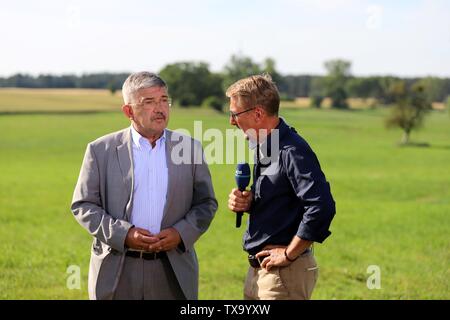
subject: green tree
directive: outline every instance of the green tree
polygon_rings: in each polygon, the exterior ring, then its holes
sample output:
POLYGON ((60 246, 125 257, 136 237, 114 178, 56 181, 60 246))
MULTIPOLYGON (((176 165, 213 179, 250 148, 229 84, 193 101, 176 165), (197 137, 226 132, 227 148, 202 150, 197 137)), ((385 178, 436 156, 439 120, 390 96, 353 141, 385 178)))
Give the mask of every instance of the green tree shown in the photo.
POLYGON ((324 80, 324 78, 317 77, 312 80, 311 84, 310 97, 310 106, 316 108, 320 108, 325 97, 324 80))
POLYGON ((435 77, 427 77, 420 80, 420 84, 423 85, 428 96, 430 101, 435 102, 445 102, 446 97, 450 92, 450 82, 446 79, 442 79, 435 77))
POLYGON ((217 111, 221 113, 223 112, 223 107, 225 103, 224 100, 216 96, 211 96, 202 101, 202 106, 209 108, 213 108, 212 109, 217 111))
POLYGON ((239 80, 246 77, 253 75, 262 73, 262 69, 257 63, 253 62, 251 58, 241 55, 232 55, 229 62, 225 65, 224 70, 224 78, 223 87, 225 91, 230 85, 239 80))
POLYGON ((450 95, 449 95, 446 100, 446 106, 448 114, 450 115, 450 95))
POLYGON ((110 81, 107 86, 109 91, 110 91, 111 95, 115 95, 117 89, 113 81, 110 81))
POLYGON ((395 102, 397 98, 392 94, 392 90, 391 90, 401 79, 395 77, 387 76, 385 77, 378 77, 377 79, 379 86, 379 91, 376 92, 375 96, 382 104, 387 105, 391 104, 395 102))
POLYGON ((262 70, 265 73, 269 74, 277 86, 280 92, 285 92, 286 90, 286 85, 285 85, 283 76, 276 70, 276 63, 274 59, 270 58, 266 58, 263 63, 262 70))
POLYGON ((404 145, 410 143, 410 137, 411 131, 420 127, 423 123, 426 113, 431 109, 431 105, 427 97, 424 86, 419 83, 414 84, 411 89, 408 89, 404 81, 398 81, 391 86, 391 95, 394 97, 396 101, 389 116, 386 119, 386 125, 388 128, 393 127, 400 127, 403 131, 403 136, 401 142, 404 145))
POLYGON ((204 99, 211 96, 223 97, 222 86, 222 82, 223 80, 221 76, 210 72, 208 64, 200 62, 199 63, 189 62, 180 62, 165 66, 160 72, 160 76, 166 81, 171 96, 175 102, 184 107, 195 105, 201 105, 204 99))
POLYGON ((325 62, 325 67, 328 73, 326 77, 323 80, 323 84, 325 91, 326 96, 330 97, 332 101, 332 107, 342 109, 348 108, 347 99, 348 95, 346 89, 346 82, 350 76, 351 62, 343 60, 338 59, 325 62))
POLYGON ((307 97, 311 96, 312 82, 317 78, 321 78, 316 76, 304 75, 288 75, 283 77, 282 81, 283 85, 280 89, 279 87, 281 93, 284 94, 290 98, 293 99, 297 97, 307 97))
POLYGON ((376 77, 352 77, 348 79, 346 85, 346 89, 349 97, 364 98, 364 99, 371 98, 376 98, 380 91, 381 91, 381 87, 379 81, 376 77))

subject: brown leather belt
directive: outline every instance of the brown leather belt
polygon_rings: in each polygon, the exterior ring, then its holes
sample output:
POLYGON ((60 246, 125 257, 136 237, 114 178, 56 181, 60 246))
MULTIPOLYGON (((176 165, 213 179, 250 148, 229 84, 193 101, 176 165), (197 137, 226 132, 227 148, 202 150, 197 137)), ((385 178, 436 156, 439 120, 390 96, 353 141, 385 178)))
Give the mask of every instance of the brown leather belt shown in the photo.
MULTIPOLYGON (((261 267, 260 264, 264 258, 264 257, 259 258, 259 259, 254 255, 248 255, 248 261, 251 267, 255 268, 259 268, 261 267)), ((307 254, 312 251, 311 250, 310 248, 309 248, 307 248, 300 256, 307 254)))

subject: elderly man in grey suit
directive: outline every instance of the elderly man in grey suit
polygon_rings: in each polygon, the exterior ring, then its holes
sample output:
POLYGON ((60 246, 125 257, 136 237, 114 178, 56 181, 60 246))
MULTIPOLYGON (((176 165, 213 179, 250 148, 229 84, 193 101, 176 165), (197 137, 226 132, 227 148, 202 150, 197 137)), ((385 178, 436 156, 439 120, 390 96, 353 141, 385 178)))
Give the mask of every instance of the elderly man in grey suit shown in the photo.
POLYGON ((198 263, 193 243, 208 229, 217 209, 210 173, 204 160, 202 147, 199 142, 167 129, 170 103, 167 86, 159 76, 145 71, 129 75, 123 86, 124 104, 121 111, 131 120, 131 127, 102 137, 88 144, 73 198, 71 209, 76 219, 94 238, 92 247, 89 274, 89 299, 198 299, 198 263), (184 148, 177 148, 182 141, 184 148))

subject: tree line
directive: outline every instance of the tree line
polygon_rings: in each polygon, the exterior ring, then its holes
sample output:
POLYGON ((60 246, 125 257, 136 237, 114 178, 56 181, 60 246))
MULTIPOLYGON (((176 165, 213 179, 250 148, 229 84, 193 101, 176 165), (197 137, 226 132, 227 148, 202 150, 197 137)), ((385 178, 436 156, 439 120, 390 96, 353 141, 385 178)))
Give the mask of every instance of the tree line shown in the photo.
MULTIPOLYGON (((429 101, 436 102, 446 102, 450 94, 450 78, 427 77, 423 78, 403 78, 392 76, 381 76, 361 77, 353 76, 351 72, 351 62, 337 59, 325 62, 324 67, 327 73, 325 76, 311 75, 282 75, 276 69, 275 61, 269 57, 261 63, 257 63, 249 57, 241 55, 233 55, 227 63, 221 72, 211 72, 207 63, 201 62, 179 62, 167 65, 158 72, 168 84, 174 103, 184 107, 204 104, 220 110, 225 102, 224 92, 229 85, 239 79, 254 74, 269 73, 277 84, 283 100, 290 100, 300 97, 310 97, 312 106, 320 107, 325 96, 331 98, 332 106, 338 108, 348 108, 347 98, 374 98, 380 104, 391 104, 396 101, 395 88, 399 83, 403 83, 406 91, 419 84, 423 87, 429 101)), ((45 88, 82 88, 109 89, 113 93, 121 87, 129 73, 96 73, 78 76, 74 75, 56 75, 44 74, 36 77, 24 74, 18 74, 0 79, 0 87, 45 88)))
MULTIPOLYGON (((450 79, 433 77, 417 78, 404 78, 388 76, 357 77, 352 75, 350 61, 338 59, 327 61, 323 64, 326 71, 326 76, 308 75, 282 75, 276 69, 275 61, 268 57, 261 63, 256 63, 249 57, 241 55, 233 55, 225 66, 222 72, 211 72, 207 63, 201 62, 179 62, 167 65, 158 72, 167 83, 170 94, 175 104, 184 107, 203 105, 222 112, 226 103, 224 93, 229 85, 242 78, 255 74, 268 73, 276 83, 279 89, 282 100, 292 100, 298 97, 309 97, 311 106, 320 108, 325 98, 330 98, 332 108, 344 109, 348 108, 348 98, 372 98, 380 105, 388 105, 393 106, 385 120, 386 127, 397 127, 403 130, 402 145, 409 144, 410 133, 423 124, 425 116, 431 109, 431 102, 446 102, 450 111, 450 79)), ((7 78, 0 78, 0 87, 49 88, 98 88, 109 89, 113 94, 120 88, 129 74, 125 73, 98 73, 79 76, 71 75, 40 75, 36 77, 23 74, 17 74, 7 78)))
POLYGON ((122 84, 129 74, 127 73, 105 73, 85 74, 80 76, 72 75, 66 75, 56 76, 58 75, 45 74, 34 77, 26 74, 19 73, 9 77, 3 78, 0 77, 0 87, 38 88, 82 88, 105 89, 116 89, 121 88, 122 84))

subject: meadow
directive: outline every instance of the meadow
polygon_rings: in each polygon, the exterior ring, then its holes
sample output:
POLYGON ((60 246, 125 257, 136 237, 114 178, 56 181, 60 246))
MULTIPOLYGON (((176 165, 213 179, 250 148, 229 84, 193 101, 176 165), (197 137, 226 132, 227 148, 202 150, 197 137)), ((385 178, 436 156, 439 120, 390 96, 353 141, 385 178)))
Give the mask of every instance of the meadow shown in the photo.
MULTIPOLYGON (((312 146, 330 183, 337 207, 337 213, 331 227, 332 235, 322 244, 315 244, 315 253, 320 269, 319 280, 312 299, 449 299, 450 225, 450 116, 443 111, 434 111, 427 117, 424 128, 412 134, 412 140, 419 143, 429 143, 428 147, 398 147, 401 131, 384 129, 383 120, 388 110, 381 108, 341 111, 327 109, 282 108, 280 113, 312 146), (379 266, 381 273, 381 289, 368 289, 366 282, 370 274, 366 271, 370 265, 379 266)), ((87 143, 102 135, 130 125, 120 111, 120 97, 110 95, 107 91, 31 90, 0 90, 0 265, 0 299, 87 299, 87 278, 91 236, 77 224, 70 211, 71 198, 87 143), (73 264, 81 269, 81 289, 67 289, 67 268, 73 264)), ((234 216, 226 207, 227 194, 234 186, 234 165, 210 165, 219 209, 209 229, 196 244, 200 267, 200 299, 241 299, 244 279, 248 265, 242 247, 243 228, 234 228, 234 216)), ((169 129, 184 128, 192 130, 194 121, 203 120, 203 128, 217 128, 223 131, 229 127, 227 115, 200 108, 186 109, 172 108, 169 129)))

